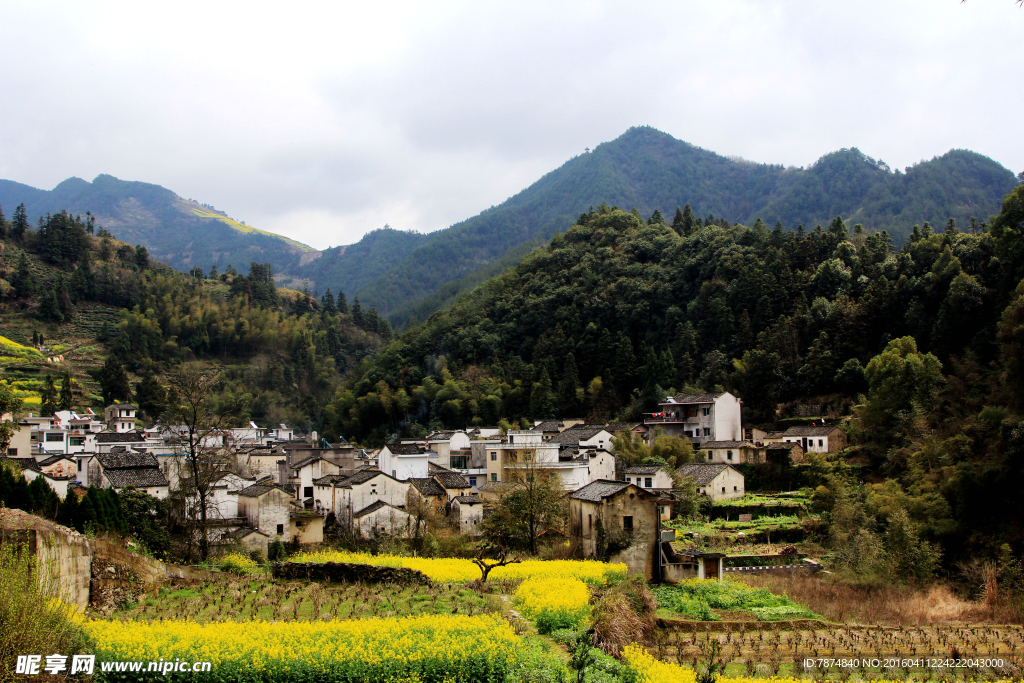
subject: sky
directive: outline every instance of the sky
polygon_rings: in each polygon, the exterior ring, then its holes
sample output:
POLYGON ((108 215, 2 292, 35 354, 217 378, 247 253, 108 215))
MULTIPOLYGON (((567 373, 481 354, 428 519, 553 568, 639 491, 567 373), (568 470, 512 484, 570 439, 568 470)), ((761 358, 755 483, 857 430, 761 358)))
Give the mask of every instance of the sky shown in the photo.
POLYGON ((503 201, 586 148, 614 139, 632 126, 649 125, 706 149, 759 162, 807 167, 829 151, 852 146, 899 169, 959 147, 988 155, 1017 174, 1024 169, 1024 94, 1019 73, 1024 56, 1024 8, 1012 0, 863 0, 852 3, 788 0, 690 2, 288 2, 0 2, 0 26, 4 26, 0 64, 0 177, 47 189, 74 175, 89 180, 101 173, 158 184, 226 212, 234 218, 321 248, 351 243, 381 226, 428 232, 447 227, 503 201))

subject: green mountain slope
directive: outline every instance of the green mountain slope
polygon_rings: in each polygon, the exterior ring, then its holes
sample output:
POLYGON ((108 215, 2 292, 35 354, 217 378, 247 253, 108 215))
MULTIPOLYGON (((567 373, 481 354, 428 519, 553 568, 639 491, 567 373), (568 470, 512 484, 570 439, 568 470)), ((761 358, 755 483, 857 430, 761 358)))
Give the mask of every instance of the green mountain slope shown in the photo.
MULTIPOLYGON (((989 158, 959 149, 911 168, 907 173, 895 172, 853 148, 828 154, 807 170, 731 160, 648 127, 633 128, 615 140, 600 145, 591 153, 573 158, 509 200, 457 225, 431 234, 403 258, 401 248, 393 251, 396 261, 389 270, 360 284, 354 293, 401 325, 411 317, 423 317, 452 296, 437 297, 436 293, 501 258, 511 248, 568 228, 579 214, 602 203, 628 209, 635 206, 646 217, 657 209, 670 219, 676 207, 689 203, 698 216, 712 215, 751 225, 758 216, 770 225, 780 220, 786 228, 826 224, 838 215, 873 229, 887 229, 897 242, 903 242, 913 224, 928 221, 943 225, 951 216, 963 227, 974 215, 981 221, 998 210, 1002 196, 1016 185, 1013 174, 989 158)), ((343 275, 319 263, 315 279, 320 290, 344 282, 343 275)), ((453 285, 460 294, 483 277, 469 277, 464 286, 453 285)), ((367 269, 362 277, 372 276, 374 269, 367 269)))
POLYGON ((0 180, 0 204, 9 216, 18 204, 24 203, 33 225, 39 216, 66 210, 72 214, 84 214, 89 210, 96 218, 97 224, 107 229, 117 238, 130 243, 145 245, 152 256, 180 270, 188 270, 197 266, 205 270, 215 263, 222 269, 229 264, 244 272, 251 261, 272 263, 277 272, 295 270, 302 259, 315 250, 301 243, 239 223, 221 212, 179 196, 167 189, 153 184, 121 180, 108 175, 99 175, 91 183, 76 177, 65 180, 49 192, 7 180, 0 180))

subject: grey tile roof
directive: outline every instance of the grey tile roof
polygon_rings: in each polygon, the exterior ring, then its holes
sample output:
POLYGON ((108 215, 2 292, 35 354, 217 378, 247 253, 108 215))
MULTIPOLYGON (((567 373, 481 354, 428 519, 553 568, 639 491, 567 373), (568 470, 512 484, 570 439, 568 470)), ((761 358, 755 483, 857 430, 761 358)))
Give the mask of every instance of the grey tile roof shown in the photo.
POLYGON ((664 466, 658 465, 639 465, 625 469, 624 473, 627 475, 642 475, 655 474, 659 471, 664 468, 664 466))
POLYGON ((457 502, 461 504, 481 504, 482 502, 479 498, 475 496, 470 496, 464 495, 454 497, 452 502, 457 502))
POLYGON ((592 502, 600 502, 605 498, 612 496, 633 485, 625 482, 605 480, 596 480, 575 491, 571 494, 570 498, 592 502))
POLYGON ((468 480, 459 473, 449 470, 435 470, 430 473, 437 482, 446 489, 462 489, 471 488, 468 480))
POLYGON ((807 436, 827 436, 839 427, 835 425, 827 425, 825 426, 797 426, 791 427, 784 432, 782 436, 787 436, 794 437, 798 436, 802 437, 807 436))
POLYGON ((262 535, 269 538, 269 535, 261 531, 247 527, 240 527, 224 534, 224 538, 229 538, 235 540, 240 540, 252 534, 262 535))
POLYGON ((96 435, 96 444, 117 443, 141 443, 146 440, 142 435, 136 432, 112 433, 114 432, 101 432, 96 435))
POLYGON ((766 450, 791 450, 795 448, 802 448, 801 444, 797 442, 773 442, 765 445, 766 450))
POLYGON ((304 458, 296 462, 291 465, 291 469, 298 469, 306 465, 317 461, 323 459, 319 456, 313 455, 304 458))
POLYGON ((344 482, 344 480, 348 479, 349 475, 341 474, 331 474, 313 480, 313 484, 319 486, 327 486, 344 482))
POLYGON ((149 453, 129 452, 119 453, 97 454, 96 459, 104 470, 111 469, 138 468, 159 468, 159 464, 155 456, 149 453))
POLYGON ((713 479, 730 466, 724 463, 695 463, 683 465, 676 470, 682 477, 693 477, 697 486, 704 486, 710 483, 713 479))
POLYGON ((543 432, 559 432, 563 422, 556 420, 545 420, 535 425, 532 429, 543 432))
POLYGON ((130 468, 126 469, 112 469, 104 470, 103 474, 112 487, 117 488, 133 487, 140 488, 168 486, 168 482, 161 471, 156 468, 130 468))
POLYGON ((5 457, 4 459, 8 462, 16 464, 19 468, 32 470, 37 472, 41 471, 38 462, 33 457, 5 457))
POLYGON ((286 493, 293 494, 294 491, 289 492, 285 487, 272 483, 256 483, 238 491, 239 496, 254 498, 258 497, 274 489, 279 489, 286 493))
POLYGON ((414 444, 389 444, 385 447, 394 455, 406 455, 425 454, 427 451, 421 443, 414 444))
POLYGON ((785 432, 779 431, 775 431, 771 432, 767 432, 764 438, 782 438, 785 432))
POLYGON ((747 441, 708 441, 701 445, 700 449, 738 448, 745 447, 755 447, 754 443, 747 441))
POLYGON ((454 430, 450 431, 436 431, 429 434, 426 438, 427 440, 436 441, 450 440, 456 432, 454 430))
POLYGON ((407 481, 419 491, 423 496, 447 497, 447 492, 432 478, 409 478, 407 481))
POLYGON ((373 503, 352 514, 354 518, 360 518, 385 507, 395 507, 390 505, 382 500, 378 500, 373 503))
POLYGON ((393 480, 394 478, 379 470, 375 469, 359 470, 349 475, 341 484, 345 487, 351 487, 351 486, 365 483, 379 476, 383 476, 393 480))
POLYGON ((611 433, 614 434, 621 431, 630 431, 638 426, 642 426, 642 423, 634 422, 614 422, 606 424, 604 428, 611 433))
POLYGON ((38 462, 38 466, 43 467, 48 466, 54 464, 63 460, 68 460, 74 462, 74 458, 64 454, 56 454, 38 462))
MULTIPOLYGON (((681 394, 674 397, 674 404, 696 404, 713 403, 719 397, 723 396, 725 392, 720 392, 716 393, 692 394, 681 394)), ((672 405, 673 401, 659 403, 661 405, 672 405)))

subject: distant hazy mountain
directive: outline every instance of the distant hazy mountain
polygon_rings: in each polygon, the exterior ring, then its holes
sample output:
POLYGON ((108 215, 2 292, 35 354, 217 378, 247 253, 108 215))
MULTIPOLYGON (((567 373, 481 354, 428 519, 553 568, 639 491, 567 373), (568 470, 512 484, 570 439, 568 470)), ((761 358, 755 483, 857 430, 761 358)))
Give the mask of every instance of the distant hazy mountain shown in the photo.
POLYGON ((198 265, 206 272, 214 263, 222 270, 229 263, 242 272, 247 272, 250 262, 271 262, 278 273, 298 269, 301 259, 315 257, 315 250, 303 244, 272 233, 257 230, 233 220, 222 212, 182 197, 158 185, 120 180, 109 175, 99 175, 91 183, 74 177, 64 181, 49 192, 8 180, 0 180, 0 203, 9 219, 18 204, 24 203, 33 225, 39 216, 64 210, 83 215, 89 210, 97 219, 97 224, 107 229, 117 238, 133 244, 144 244, 152 256, 168 263, 177 269, 188 270, 198 265))
MULTIPOLYGON (((628 210, 635 206, 646 219, 657 208, 670 222, 676 207, 689 203, 697 216, 712 215, 751 225, 758 217, 772 226, 778 220, 789 230, 802 223, 808 229, 841 215, 851 224, 862 223, 867 229, 886 230, 900 244, 915 223, 945 224, 951 216, 963 228, 972 216, 984 221, 999 209, 1003 195, 1016 185, 1012 172, 985 156, 957 149, 903 171, 896 171, 852 148, 830 153, 806 170, 730 159, 642 126, 565 163, 504 203, 454 226, 425 236, 394 233, 386 245, 388 256, 367 268, 363 258, 352 258, 356 244, 331 261, 325 257, 300 270, 314 274, 319 288, 344 284, 347 295, 357 294, 363 303, 374 306, 398 325, 415 316, 422 319, 490 275, 496 261, 571 225, 576 216, 601 202, 628 210), (390 262, 390 268, 377 275, 379 265, 390 262)), ((381 240, 378 234, 368 249, 372 253, 381 240)))

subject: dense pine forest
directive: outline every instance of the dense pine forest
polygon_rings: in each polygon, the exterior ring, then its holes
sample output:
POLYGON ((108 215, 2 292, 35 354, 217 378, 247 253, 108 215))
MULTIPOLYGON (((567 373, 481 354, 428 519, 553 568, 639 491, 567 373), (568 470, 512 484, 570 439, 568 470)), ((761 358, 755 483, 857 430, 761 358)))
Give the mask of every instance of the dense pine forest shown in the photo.
POLYGON ((980 552, 996 555, 1004 542, 1021 548, 1024 530, 1015 503, 1024 481, 1024 419, 1024 185, 1006 196, 1001 213, 989 223, 916 225, 898 250, 886 230, 870 231, 837 218, 827 226, 739 225, 680 209, 671 220, 602 206, 582 214, 571 228, 509 270, 395 339, 349 378, 326 410, 327 430, 380 444, 391 432, 419 433, 426 427, 461 427, 529 417, 584 416, 589 420, 636 419, 660 397, 678 391, 728 389, 744 399, 746 422, 772 428, 801 405, 814 404, 841 417, 855 444, 841 459, 818 459, 807 473, 807 483, 818 488, 815 500, 830 522, 826 532, 851 566, 869 569, 884 547, 908 547, 900 560, 905 571, 929 573, 942 561, 947 568, 980 552))
POLYGON ((215 268, 183 274, 153 260, 144 246, 132 246, 114 239, 90 215, 48 214, 32 225, 22 204, 7 221, 0 209, 0 295, 4 312, 0 333, 15 343, 49 350, 45 357, 29 349, 3 348, 5 376, 28 410, 45 413, 59 407, 101 407, 113 400, 135 400, 150 423, 162 411, 166 395, 160 380, 165 371, 186 360, 200 360, 222 368, 220 391, 224 399, 242 399, 243 413, 236 419, 291 423, 301 429, 319 428, 323 403, 331 397, 343 374, 390 339, 391 326, 374 311, 329 290, 321 296, 276 288, 272 266, 253 262, 246 275, 229 266, 219 274, 215 268), (63 398, 54 396, 59 380, 63 398))

